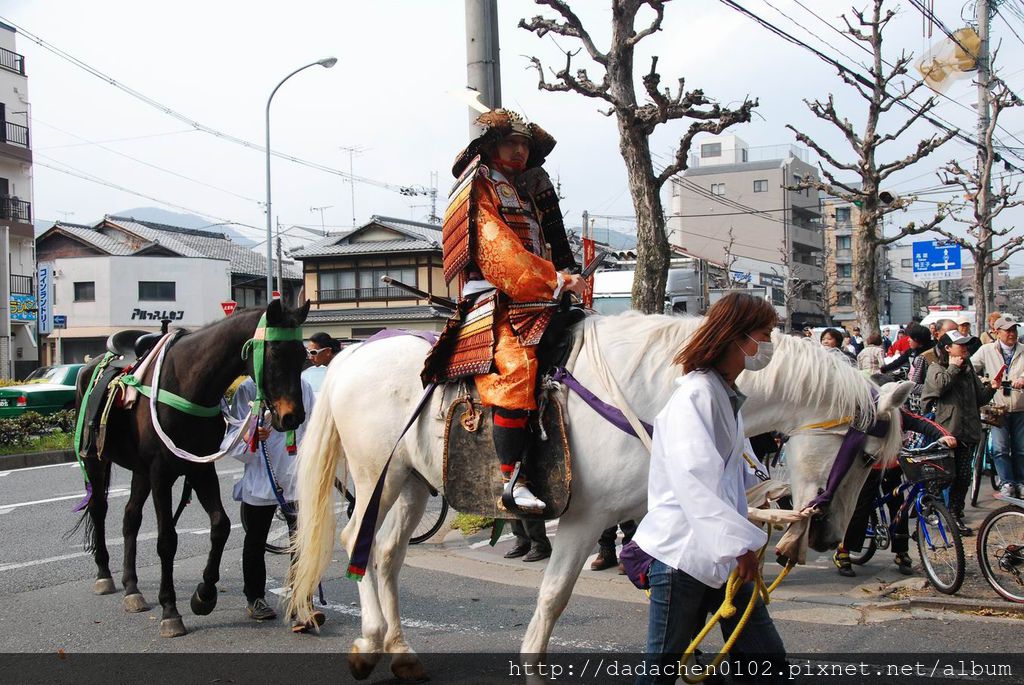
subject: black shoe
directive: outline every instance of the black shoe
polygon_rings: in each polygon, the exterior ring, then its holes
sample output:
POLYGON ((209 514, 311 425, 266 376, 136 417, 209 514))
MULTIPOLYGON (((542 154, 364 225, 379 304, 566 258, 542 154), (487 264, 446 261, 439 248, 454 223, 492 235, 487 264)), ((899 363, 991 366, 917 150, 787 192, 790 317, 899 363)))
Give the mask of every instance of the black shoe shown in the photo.
POLYGON ((590 566, 590 570, 595 571, 602 571, 617 566, 618 560, 614 549, 604 548, 600 548, 597 556, 590 566))
POLYGON ((908 553, 905 552, 901 553, 897 553, 894 558, 894 561, 897 566, 900 573, 904 575, 912 575, 912 562, 908 553))
POLYGON ((514 547, 503 556, 507 559, 512 559, 524 556, 530 552, 531 544, 529 540, 525 541, 517 541, 514 547))
POLYGON ((260 597, 247 604, 247 609, 249 617, 257 621, 262 621, 275 619, 277 615, 276 611, 268 605, 264 598, 260 597))
POLYGON ((964 515, 954 513, 953 516, 954 523, 961 537, 969 537, 973 535, 973 530, 964 523, 962 517, 964 515))
POLYGON ((534 545, 526 556, 521 559, 525 562, 534 562, 549 558, 551 554, 551 550, 550 546, 544 546, 534 545))

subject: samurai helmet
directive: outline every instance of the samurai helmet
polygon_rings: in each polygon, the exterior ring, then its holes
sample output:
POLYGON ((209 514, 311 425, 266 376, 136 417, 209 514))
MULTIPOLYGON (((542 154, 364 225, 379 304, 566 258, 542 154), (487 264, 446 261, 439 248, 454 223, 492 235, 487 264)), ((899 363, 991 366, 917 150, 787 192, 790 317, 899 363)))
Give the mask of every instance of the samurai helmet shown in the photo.
POLYGON ((528 122, 519 114, 513 111, 504 109, 495 109, 483 113, 475 121, 482 129, 481 134, 473 140, 458 154, 452 169, 453 176, 459 177, 466 167, 489 146, 498 142, 508 135, 520 135, 529 139, 530 153, 526 168, 533 168, 541 166, 556 144, 555 139, 537 124, 528 122))

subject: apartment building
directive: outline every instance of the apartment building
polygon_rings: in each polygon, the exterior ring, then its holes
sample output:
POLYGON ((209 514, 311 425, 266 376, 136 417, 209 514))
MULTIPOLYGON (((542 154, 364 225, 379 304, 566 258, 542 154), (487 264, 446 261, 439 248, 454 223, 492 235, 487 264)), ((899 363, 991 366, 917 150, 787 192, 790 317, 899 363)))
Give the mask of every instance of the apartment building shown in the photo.
POLYGON ((16 30, 0 21, 0 248, 6 254, 0 265, 0 299, 6 311, 0 313, 0 378, 23 377, 38 364, 38 348, 36 334, 37 304, 36 300, 34 234, 31 202, 32 194, 32 153, 30 131, 30 110, 24 57, 16 50, 16 30))
POLYGON ((724 264, 747 285, 765 287, 782 319, 790 315, 792 326, 819 325, 825 323, 823 250, 824 246, 818 190, 793 191, 788 188, 807 175, 818 178, 817 170, 809 161, 807 151, 791 145, 752 148, 735 135, 721 135, 698 139, 687 170, 669 182, 669 214, 666 229, 670 243, 704 259, 724 264))

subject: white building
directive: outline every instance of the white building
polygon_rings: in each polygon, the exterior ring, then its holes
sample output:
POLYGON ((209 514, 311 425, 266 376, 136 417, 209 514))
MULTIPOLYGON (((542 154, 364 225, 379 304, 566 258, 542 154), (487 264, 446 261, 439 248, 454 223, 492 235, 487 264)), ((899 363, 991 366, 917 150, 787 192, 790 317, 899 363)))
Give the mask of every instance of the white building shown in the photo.
MULTIPOLYGON (((160 330, 162 320, 169 319, 174 327, 197 328, 225 317, 221 303, 232 299, 240 306, 264 306, 266 262, 257 252, 235 244, 224 235, 111 216, 93 226, 57 223, 38 238, 37 244, 41 289, 40 327, 42 334, 43 357, 48 363, 81 361, 104 352, 106 339, 113 333, 128 328, 152 331, 160 330), (62 318, 66 327, 57 325, 62 318)), ((284 266, 284 301, 293 306, 301 284, 299 273, 292 266, 284 266)))
POLYGON ((35 325, 36 318, 34 234, 31 206, 32 190, 32 157, 30 131, 30 113, 24 57, 16 51, 15 29, 0 22, 0 248, 6 256, 0 264, 0 299, 5 311, 0 311, 0 378, 21 377, 37 365, 38 353, 35 325))

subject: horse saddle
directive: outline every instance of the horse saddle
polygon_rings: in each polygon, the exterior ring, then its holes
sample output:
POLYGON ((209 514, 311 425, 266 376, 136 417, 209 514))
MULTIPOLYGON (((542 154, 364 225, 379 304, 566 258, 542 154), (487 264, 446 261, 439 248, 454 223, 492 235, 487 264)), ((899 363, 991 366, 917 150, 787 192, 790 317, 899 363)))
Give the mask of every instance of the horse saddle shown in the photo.
POLYGON ((120 368, 127 368, 133 366, 137 361, 142 359, 159 341, 163 334, 133 329, 128 329, 113 334, 107 339, 106 346, 108 351, 117 358, 111 361, 111 365, 120 368))
MULTIPOLYGON (((500 463, 493 444, 491 410, 482 405, 473 388, 451 402, 446 413, 443 470, 445 496, 452 507, 459 512, 499 519, 526 517, 505 508, 501 501, 503 484, 498 467, 500 463)), ((540 408, 533 416, 530 425, 530 441, 522 467, 532 492, 546 504, 541 515, 532 518, 554 519, 562 515, 567 508, 570 500, 572 475, 570 454, 562 404, 556 391, 546 390, 540 408)))

